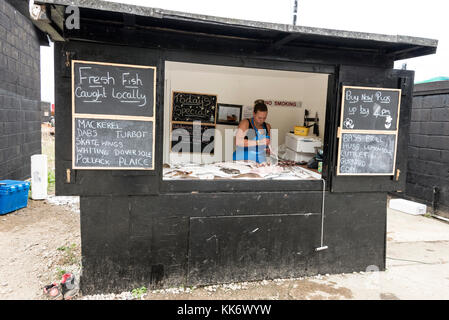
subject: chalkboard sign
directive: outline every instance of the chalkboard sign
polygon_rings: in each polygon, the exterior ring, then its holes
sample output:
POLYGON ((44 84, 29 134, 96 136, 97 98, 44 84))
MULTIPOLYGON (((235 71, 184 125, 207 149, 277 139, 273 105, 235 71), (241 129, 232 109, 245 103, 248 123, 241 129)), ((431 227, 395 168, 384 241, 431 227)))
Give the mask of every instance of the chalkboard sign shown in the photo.
POLYGON ((398 124, 400 105, 401 89, 355 87, 343 86, 341 126, 343 130, 377 130, 396 131, 398 124))
POLYGON ((338 163, 338 175, 394 175, 396 147, 396 134, 386 134, 352 133, 345 132, 341 134, 340 143, 340 155, 338 163))
POLYGON ((73 60, 72 63, 72 81, 73 113, 82 114, 90 114, 113 115, 135 116, 154 117, 155 101, 156 68, 149 66, 140 66, 105 63, 82 61, 73 60))
POLYGON ((126 120, 91 118, 84 118, 78 117, 73 119, 74 123, 73 138, 73 154, 72 156, 74 169, 103 169, 154 170, 154 126, 153 121, 126 120))
POLYGON ((172 152, 193 153, 197 153, 214 154, 214 144, 215 126, 204 126, 197 124, 193 125, 189 124, 172 123, 171 141, 171 147, 172 152))
POLYGON ((189 122, 200 121, 204 124, 215 124, 217 99, 216 95, 201 94, 181 92, 173 92, 172 111, 172 121, 177 122, 189 122))

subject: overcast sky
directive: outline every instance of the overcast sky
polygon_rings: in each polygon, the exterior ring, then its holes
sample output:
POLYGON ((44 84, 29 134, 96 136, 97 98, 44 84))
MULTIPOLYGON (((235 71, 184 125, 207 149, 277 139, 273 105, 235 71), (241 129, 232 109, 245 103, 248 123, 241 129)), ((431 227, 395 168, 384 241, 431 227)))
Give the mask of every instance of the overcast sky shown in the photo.
MULTIPOLYGON (((447 32, 449 1, 445 0, 378 0, 372 1, 350 0, 298 0, 298 12, 297 25, 344 30, 368 32, 395 35, 403 35, 435 39, 439 40, 437 54, 396 62, 395 68, 400 68, 406 61, 408 70, 415 70, 415 82, 439 76, 449 76, 449 64, 447 60, 449 56, 449 36, 447 32)), ((241 19, 287 24, 292 24, 293 20, 292 16, 294 0, 228 0, 224 1, 202 0, 121 0, 116 2, 126 3, 178 11, 241 19)), ((42 58, 41 62, 42 78, 42 100, 54 102, 53 77, 53 59, 52 48, 41 47, 42 58)))

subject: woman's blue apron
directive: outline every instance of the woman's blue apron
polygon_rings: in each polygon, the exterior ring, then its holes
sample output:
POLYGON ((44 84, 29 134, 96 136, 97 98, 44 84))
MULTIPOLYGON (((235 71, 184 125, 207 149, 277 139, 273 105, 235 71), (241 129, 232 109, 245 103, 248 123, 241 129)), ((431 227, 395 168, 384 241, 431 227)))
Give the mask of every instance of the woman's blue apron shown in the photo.
MULTIPOLYGON (((240 160, 250 160, 255 162, 260 163, 266 162, 266 145, 261 145, 263 146, 243 147, 237 146, 233 154, 233 161, 240 160)), ((252 128, 255 132, 255 136, 250 140, 257 141, 264 139, 270 139, 269 133, 265 122, 263 125, 265 132, 265 134, 260 134, 254 123, 254 119, 252 117, 249 121, 252 128)), ((247 136, 245 139, 249 139, 247 136)))

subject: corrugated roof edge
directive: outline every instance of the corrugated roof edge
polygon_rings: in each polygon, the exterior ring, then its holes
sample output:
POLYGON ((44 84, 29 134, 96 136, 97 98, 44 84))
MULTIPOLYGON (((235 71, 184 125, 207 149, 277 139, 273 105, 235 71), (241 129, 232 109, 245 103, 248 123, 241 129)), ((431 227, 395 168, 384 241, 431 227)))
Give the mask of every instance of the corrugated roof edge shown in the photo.
POLYGON ((220 17, 167 10, 163 9, 146 7, 99 0, 38 0, 34 3, 70 6, 74 6, 91 9, 124 13, 157 18, 169 18, 195 21, 230 25, 250 28, 274 30, 284 32, 308 34, 350 39, 366 40, 384 42, 397 43, 432 47, 436 48, 439 40, 401 35, 390 35, 342 30, 329 29, 281 24, 220 17))

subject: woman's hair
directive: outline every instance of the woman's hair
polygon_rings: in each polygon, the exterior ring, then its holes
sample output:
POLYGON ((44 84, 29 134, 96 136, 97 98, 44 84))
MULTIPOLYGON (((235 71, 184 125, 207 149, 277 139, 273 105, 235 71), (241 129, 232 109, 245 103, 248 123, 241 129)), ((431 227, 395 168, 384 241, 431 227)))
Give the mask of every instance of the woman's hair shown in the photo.
POLYGON ((268 109, 263 99, 259 99, 254 102, 254 113, 257 113, 259 111, 263 112, 267 112, 268 110, 268 109))

